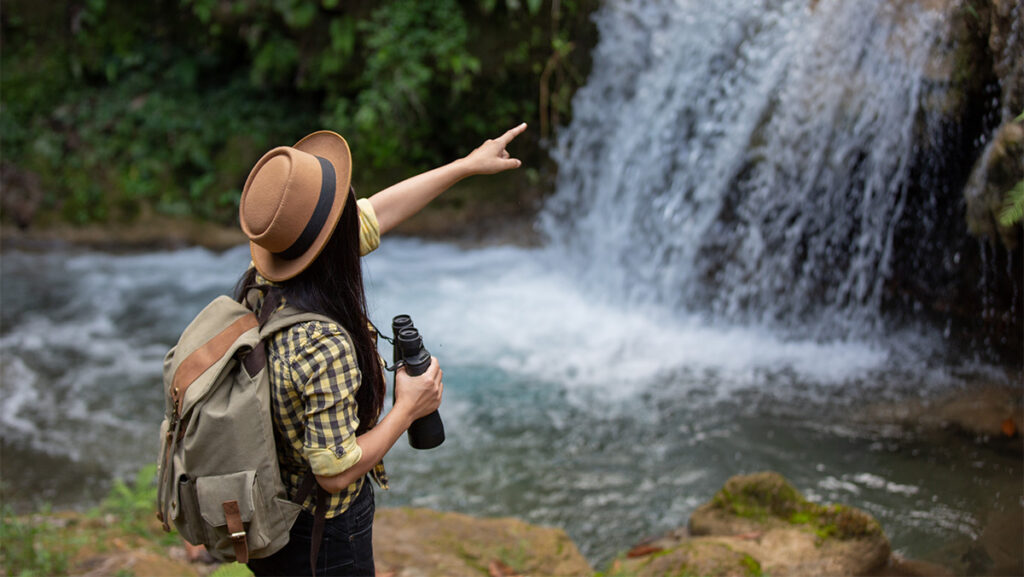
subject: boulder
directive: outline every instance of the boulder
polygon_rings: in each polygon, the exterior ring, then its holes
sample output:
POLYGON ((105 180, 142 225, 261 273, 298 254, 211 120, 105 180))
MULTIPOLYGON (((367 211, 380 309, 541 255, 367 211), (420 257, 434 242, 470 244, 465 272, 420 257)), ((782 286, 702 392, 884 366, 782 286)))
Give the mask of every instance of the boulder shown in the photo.
POLYGON ((691 517, 688 530, 678 530, 635 547, 615 560, 608 571, 609 575, 661 576, 674 575, 704 575, 722 577, 750 577, 769 575, 774 577, 827 575, 836 576, 874 575, 883 576, 950 575, 943 567, 892 557, 889 543, 877 521, 870 515, 855 508, 838 505, 820 505, 808 501, 778 473, 763 472, 730 478, 712 500, 697 509, 691 517))

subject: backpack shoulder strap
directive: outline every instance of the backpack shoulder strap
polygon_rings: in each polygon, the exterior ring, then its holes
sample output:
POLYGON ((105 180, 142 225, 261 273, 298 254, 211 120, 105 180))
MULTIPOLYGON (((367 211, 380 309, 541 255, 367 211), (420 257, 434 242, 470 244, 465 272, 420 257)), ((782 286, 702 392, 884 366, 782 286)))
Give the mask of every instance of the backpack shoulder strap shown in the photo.
MULTIPOLYGON (((329 322, 337 326, 347 335, 347 331, 338 323, 332 319, 320 314, 302 311, 294 307, 287 305, 278 310, 281 300, 280 292, 272 289, 265 292, 264 299, 257 318, 260 340, 242 360, 246 371, 252 378, 266 366, 266 346, 265 342, 270 336, 279 331, 303 322, 316 321, 329 322)), ((247 299, 250 307, 254 306, 255 299, 247 299)))

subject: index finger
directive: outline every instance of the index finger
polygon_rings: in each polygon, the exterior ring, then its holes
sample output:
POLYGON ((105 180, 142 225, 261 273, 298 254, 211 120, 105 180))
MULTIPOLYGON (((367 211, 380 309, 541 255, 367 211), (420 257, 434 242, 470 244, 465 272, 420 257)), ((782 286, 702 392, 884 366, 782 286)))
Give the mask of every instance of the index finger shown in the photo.
POLYGON ((509 143, 520 134, 527 128, 527 124, 524 122, 519 125, 507 131, 501 136, 497 140, 501 142, 503 145, 507 145, 509 143))

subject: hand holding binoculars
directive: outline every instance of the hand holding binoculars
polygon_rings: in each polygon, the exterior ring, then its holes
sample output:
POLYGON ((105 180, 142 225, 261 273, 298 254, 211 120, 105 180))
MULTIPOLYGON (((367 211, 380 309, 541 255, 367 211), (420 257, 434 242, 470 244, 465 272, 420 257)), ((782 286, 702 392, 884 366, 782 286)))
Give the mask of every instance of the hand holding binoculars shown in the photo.
MULTIPOLYGON (((396 364, 402 360, 408 375, 417 376, 422 374, 429 368, 431 361, 431 355, 423 345, 422 338, 412 321, 410 315, 399 315, 394 317, 392 325, 392 330, 394 338, 393 360, 396 364)), ((444 427, 438 411, 435 411, 414 421, 408 430, 408 437, 410 445, 416 449, 430 449, 441 445, 445 439, 444 427)))

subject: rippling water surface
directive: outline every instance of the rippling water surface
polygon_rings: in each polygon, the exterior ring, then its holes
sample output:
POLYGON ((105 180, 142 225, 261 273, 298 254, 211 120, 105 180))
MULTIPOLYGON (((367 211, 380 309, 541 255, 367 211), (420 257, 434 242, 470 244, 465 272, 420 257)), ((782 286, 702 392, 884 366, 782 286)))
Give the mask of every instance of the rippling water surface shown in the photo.
MULTIPOLYGON (((767 469, 779 470, 811 498, 861 506, 879 518, 898 551, 939 560, 967 549, 993 514, 1021 510, 1020 460, 953 438, 903 437, 860 417, 868 405, 930 396, 980 379, 993 383, 1004 377, 996 369, 943 363, 940 337, 922 329, 868 342, 788 340, 766 329, 719 324, 654 308, 628 308, 593 296, 550 250, 507 247, 465 250, 449 245, 388 238, 367 260, 367 281, 374 320, 383 327, 394 314, 410 313, 445 370, 446 396, 442 411, 449 438, 440 449, 417 453, 401 440, 387 459, 394 490, 379 497, 382 506, 413 505, 490 516, 513 516, 566 529, 595 565, 641 539, 677 527, 731 475, 767 469)), ((162 407, 160 373, 162 356, 188 321, 210 298, 228 291, 249 261, 245 247, 218 255, 201 249, 127 255, 59 250, 37 253, 6 251, 2 259, 3 302, 0 341, 0 432, 3 438, 3 478, 11 502, 87 506, 104 493, 112 475, 128 475, 155 458, 162 407)))

